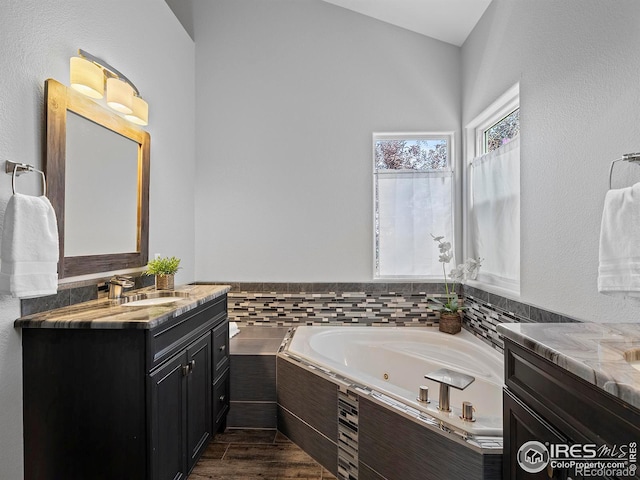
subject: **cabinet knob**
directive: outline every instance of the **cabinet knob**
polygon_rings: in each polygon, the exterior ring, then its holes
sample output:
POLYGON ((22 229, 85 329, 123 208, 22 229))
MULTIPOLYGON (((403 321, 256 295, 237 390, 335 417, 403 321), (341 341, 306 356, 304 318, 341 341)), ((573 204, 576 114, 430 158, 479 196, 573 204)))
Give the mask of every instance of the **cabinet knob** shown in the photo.
POLYGON ((186 365, 182 367, 182 370, 183 376, 187 376, 187 375, 191 374, 195 366, 196 362, 195 360, 190 360, 186 365))
POLYGON ((219 347, 219 350, 222 352, 224 352, 226 348, 226 345, 223 345, 219 347))
POLYGON ((225 396, 226 395, 221 395, 219 398, 219 400, 220 402, 224 402, 225 396))

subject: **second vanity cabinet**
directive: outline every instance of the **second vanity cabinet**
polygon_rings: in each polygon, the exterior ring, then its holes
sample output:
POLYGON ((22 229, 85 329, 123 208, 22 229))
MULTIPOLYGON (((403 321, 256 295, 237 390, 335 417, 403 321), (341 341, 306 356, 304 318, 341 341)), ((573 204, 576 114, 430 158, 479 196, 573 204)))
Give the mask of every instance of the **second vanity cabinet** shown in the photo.
POLYGON ((221 295, 151 328, 127 325, 74 327, 30 328, 23 326, 23 363, 25 470, 25 479, 99 479, 172 480, 185 479, 215 432, 224 427, 228 404, 228 328, 226 295, 221 295))
MULTIPOLYGON (((526 473, 518 465, 518 449, 527 442, 536 441, 546 444, 563 444, 580 446, 585 444, 606 445, 614 451, 640 441, 640 410, 569 372, 563 368, 506 337, 505 339, 504 439, 504 479, 517 480, 543 479, 572 480, 587 478, 575 473, 573 469, 555 469, 550 466, 537 473, 526 473)), ((599 475, 587 476, 595 479, 640 478, 635 470, 632 476, 599 475)))

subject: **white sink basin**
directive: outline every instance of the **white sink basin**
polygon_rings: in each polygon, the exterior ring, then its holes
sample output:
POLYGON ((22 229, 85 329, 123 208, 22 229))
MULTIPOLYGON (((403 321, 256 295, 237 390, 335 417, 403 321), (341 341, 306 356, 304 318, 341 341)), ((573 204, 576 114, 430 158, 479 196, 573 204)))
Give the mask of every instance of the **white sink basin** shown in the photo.
POLYGON ((121 306, 136 307, 147 306, 164 305, 173 303, 185 298, 189 297, 189 293, 181 291, 152 291, 150 292, 141 292, 123 296, 121 300, 121 306))
POLYGON ((180 297, 157 297, 155 298, 149 298, 128 302, 122 304, 122 306, 126 306, 133 307, 142 306, 161 305, 166 304, 173 303, 181 299, 180 297))

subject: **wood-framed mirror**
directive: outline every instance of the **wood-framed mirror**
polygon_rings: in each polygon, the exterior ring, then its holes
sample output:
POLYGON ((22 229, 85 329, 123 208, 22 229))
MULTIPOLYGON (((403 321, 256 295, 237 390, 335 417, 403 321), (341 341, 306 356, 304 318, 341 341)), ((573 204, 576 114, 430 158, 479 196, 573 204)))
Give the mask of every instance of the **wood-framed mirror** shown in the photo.
POLYGON ((45 81, 46 116, 45 123, 46 146, 44 167, 47 180, 47 193, 57 216, 60 250, 58 273, 61 278, 140 267, 148 262, 150 134, 82 94, 52 79, 45 81))

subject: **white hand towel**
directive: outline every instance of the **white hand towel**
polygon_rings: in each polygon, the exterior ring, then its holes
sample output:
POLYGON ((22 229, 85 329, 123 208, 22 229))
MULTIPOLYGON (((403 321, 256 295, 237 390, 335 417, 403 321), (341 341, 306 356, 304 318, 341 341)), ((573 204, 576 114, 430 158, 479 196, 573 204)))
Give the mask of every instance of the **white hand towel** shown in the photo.
POLYGON ((54 209, 46 196, 39 197, 20 194, 14 194, 9 201, 5 212, 0 253, 0 293, 22 298, 56 294, 58 285, 57 265, 59 254, 57 223, 54 209))
POLYGON ((640 182, 630 187, 608 191, 605 198, 601 227, 599 254, 598 291, 605 294, 619 296, 640 297, 640 182))

